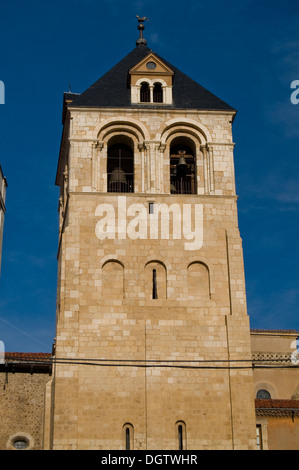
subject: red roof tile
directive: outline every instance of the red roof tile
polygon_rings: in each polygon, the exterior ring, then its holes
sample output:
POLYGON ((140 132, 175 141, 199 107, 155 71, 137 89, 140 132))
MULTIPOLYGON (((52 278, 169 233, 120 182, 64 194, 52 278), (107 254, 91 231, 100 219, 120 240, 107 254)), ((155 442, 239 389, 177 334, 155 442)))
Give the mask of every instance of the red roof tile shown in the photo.
POLYGON ((299 400, 285 399, 256 399, 255 401, 255 405, 256 409, 261 409, 261 408, 265 409, 265 408, 274 410, 275 409, 299 409, 299 400))
POLYGON ((26 361, 31 360, 29 361, 47 360, 51 359, 52 355, 51 353, 46 353, 38 352, 40 353, 20 352, 5 352, 5 360, 22 361, 26 361))

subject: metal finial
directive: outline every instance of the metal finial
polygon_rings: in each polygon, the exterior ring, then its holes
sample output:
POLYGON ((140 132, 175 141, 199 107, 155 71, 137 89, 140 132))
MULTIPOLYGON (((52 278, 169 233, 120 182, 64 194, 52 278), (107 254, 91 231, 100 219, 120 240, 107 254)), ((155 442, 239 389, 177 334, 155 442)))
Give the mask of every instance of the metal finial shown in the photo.
POLYGON ((138 23, 137 29, 139 30, 140 34, 139 38, 136 42, 137 47, 138 46, 141 45, 147 45, 147 41, 143 36, 143 32, 145 28, 144 24, 143 24, 146 20, 148 21, 150 20, 146 17, 139 17, 137 14, 136 17, 138 20, 139 25, 138 23))

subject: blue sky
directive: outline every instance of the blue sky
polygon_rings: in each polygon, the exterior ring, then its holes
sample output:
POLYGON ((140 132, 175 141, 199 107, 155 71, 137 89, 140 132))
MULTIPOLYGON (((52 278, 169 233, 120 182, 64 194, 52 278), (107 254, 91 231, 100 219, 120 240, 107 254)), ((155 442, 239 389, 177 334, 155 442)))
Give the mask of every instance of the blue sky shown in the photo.
POLYGON ((15 0, 11 2, 2 2, 0 18, 0 78, 5 84, 5 105, 0 105, 0 163, 7 178, 8 184, 2 266, 0 282, 0 337, 7 351, 50 351, 55 333, 55 323, 58 225, 58 189, 54 185, 62 129, 61 118, 63 92, 71 86, 72 91, 81 93, 133 49, 138 36, 136 14, 149 17, 145 32, 149 47, 238 110, 233 129, 235 148, 235 163, 240 229, 243 242, 248 308, 252 328, 299 329, 299 250, 299 106, 291 103, 291 82, 299 79, 299 4, 294 0, 184 0, 127 0, 74 0, 28 1, 15 0))

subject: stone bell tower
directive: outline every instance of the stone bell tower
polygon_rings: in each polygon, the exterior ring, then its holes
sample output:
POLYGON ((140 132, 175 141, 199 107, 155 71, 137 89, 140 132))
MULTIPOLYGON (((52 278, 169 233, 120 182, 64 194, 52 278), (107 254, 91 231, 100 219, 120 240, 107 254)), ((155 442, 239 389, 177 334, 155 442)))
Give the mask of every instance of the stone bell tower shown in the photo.
POLYGON ((57 323, 54 378, 47 402, 52 415, 46 428, 45 447, 55 449, 132 449, 136 450, 255 449, 255 423, 248 316, 246 306, 242 244, 238 227, 234 172, 232 125, 236 113, 234 109, 195 82, 148 47, 143 35, 145 18, 138 18, 140 35, 133 50, 82 94, 64 93, 63 128, 56 183, 60 187, 59 210, 60 217, 58 258, 57 323))

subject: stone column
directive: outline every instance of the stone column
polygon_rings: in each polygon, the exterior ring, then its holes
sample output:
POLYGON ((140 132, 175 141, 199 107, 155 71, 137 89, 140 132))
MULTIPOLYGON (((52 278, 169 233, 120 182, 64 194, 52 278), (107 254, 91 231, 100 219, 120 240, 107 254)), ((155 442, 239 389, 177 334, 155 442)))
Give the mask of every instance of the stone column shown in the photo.
MULTIPOLYGON (((166 149, 166 145, 161 143, 159 143, 160 159, 159 158, 160 177, 160 182, 159 191, 160 193, 164 193, 164 192, 168 193, 170 192, 169 183, 170 179, 170 175, 169 174, 168 181, 168 182, 165 181, 164 166, 164 153, 166 149)), ((168 162, 168 169, 169 167, 169 160, 168 162)))
POLYGON ((139 151, 141 155, 141 193, 145 193, 146 177, 146 171, 145 162, 146 164, 145 157, 145 147, 144 143, 139 143, 138 146, 139 151))
POLYGON ((208 178, 209 172, 207 149, 206 145, 202 145, 201 148, 200 148, 203 154, 203 169, 204 187, 204 194, 208 194, 210 193, 209 180, 209 176, 208 178))
POLYGON ((213 148, 210 144, 208 145, 207 143, 207 148, 209 164, 209 177, 210 193, 213 194, 215 193, 215 189, 214 172, 214 161, 213 148))

